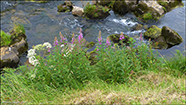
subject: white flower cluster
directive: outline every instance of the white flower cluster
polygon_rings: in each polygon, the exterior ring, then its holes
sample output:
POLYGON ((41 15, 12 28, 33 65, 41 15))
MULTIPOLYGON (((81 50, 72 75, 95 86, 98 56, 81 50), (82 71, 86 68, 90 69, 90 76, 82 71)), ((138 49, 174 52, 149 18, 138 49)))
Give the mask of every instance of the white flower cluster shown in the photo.
POLYGON ((52 48, 52 46, 49 42, 45 42, 44 44, 43 42, 43 46, 45 46, 47 48, 52 48))
POLYGON ((40 64, 38 60, 36 59, 35 55, 36 55, 35 51, 38 50, 44 49, 42 48, 44 47, 49 48, 47 47, 52 48, 52 46, 49 42, 45 42, 43 45, 41 44, 36 45, 33 49, 28 50, 28 52, 27 57, 29 61, 29 63, 35 66, 39 64, 40 64))

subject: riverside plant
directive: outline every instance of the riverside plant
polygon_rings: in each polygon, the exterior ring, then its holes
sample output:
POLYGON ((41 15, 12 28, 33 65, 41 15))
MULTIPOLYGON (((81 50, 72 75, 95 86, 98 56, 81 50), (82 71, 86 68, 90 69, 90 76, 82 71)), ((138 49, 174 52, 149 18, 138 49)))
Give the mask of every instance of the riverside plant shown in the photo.
MULTIPOLYGON (((78 41, 80 37, 76 39, 73 33, 73 35, 71 43, 64 42, 68 44, 63 44, 57 41, 56 37, 54 41, 55 47, 53 47, 48 43, 48 47, 44 47, 47 52, 47 48, 52 48, 52 50, 44 57, 35 54, 36 49, 30 49, 29 52, 28 57, 33 56, 38 59, 38 64, 34 66, 31 70, 23 67, 21 70, 24 74, 20 79, 21 82, 24 77, 24 84, 35 89, 40 91, 44 91, 48 88, 56 89, 59 90, 64 91, 67 89, 80 89, 88 82, 94 80, 99 79, 108 83, 127 83, 132 75, 130 71, 136 72, 133 75, 138 75, 144 70, 148 68, 153 69, 157 68, 155 63, 157 60, 153 57, 151 57, 150 52, 151 50, 148 49, 147 45, 143 44, 138 47, 140 48, 133 48, 133 42, 131 45, 129 50, 125 45, 121 48, 115 46, 113 47, 108 37, 105 44, 103 43, 101 35, 101 31, 99 31, 98 43, 97 46, 98 50, 95 49, 96 54, 97 63, 91 66, 91 62, 87 56, 87 49, 83 49, 83 46, 79 46, 82 48, 77 49, 80 43, 78 41), (61 50, 63 47, 65 50, 61 50), (64 54, 68 54, 65 57, 64 54)), ((36 48, 40 48, 41 44, 40 47, 34 47, 36 48)), ((43 46, 47 44, 42 44, 43 46)))

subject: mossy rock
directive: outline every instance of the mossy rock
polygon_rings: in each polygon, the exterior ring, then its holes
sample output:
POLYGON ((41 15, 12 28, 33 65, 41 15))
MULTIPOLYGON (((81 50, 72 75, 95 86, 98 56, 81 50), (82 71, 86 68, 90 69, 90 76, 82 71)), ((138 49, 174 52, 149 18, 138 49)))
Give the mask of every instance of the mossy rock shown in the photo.
POLYGON ((161 17, 159 13, 153 8, 152 7, 148 7, 146 3, 142 2, 141 2, 131 11, 135 14, 133 15, 137 15, 135 16, 138 17, 139 20, 146 23, 147 22, 151 21, 152 20, 157 20, 161 17))
POLYGON ((66 5, 62 4, 58 6, 58 12, 67 12, 72 11, 72 8, 74 7, 70 7, 66 5))
POLYGON ((123 15, 127 13, 128 13, 130 8, 129 7, 126 3, 125 0, 114 0, 113 7, 112 8, 114 12, 115 13, 119 13, 117 14, 123 15))
POLYGON ((162 27, 161 36, 163 36, 168 44, 173 45, 177 45, 183 42, 183 39, 178 33, 171 29, 167 26, 164 26, 162 27))
POLYGON ((144 36, 147 40, 149 38, 154 39, 161 35, 161 28, 156 27, 158 26, 152 25, 144 34, 144 36))
POLYGON ((108 7, 104 7, 100 5, 92 5, 88 4, 85 6, 84 13, 84 17, 90 19, 103 19, 107 17, 109 14, 110 16, 109 9, 108 7))
POLYGON ((93 41, 89 42, 86 44, 87 49, 88 48, 92 48, 95 44, 95 42, 91 42, 93 41))
POLYGON ((160 36, 158 37, 152 41, 152 48, 157 49, 165 49, 169 48, 169 46, 166 42, 165 38, 162 36, 160 36))
POLYGON ((159 2, 157 3, 164 7, 163 10, 164 8, 165 12, 168 12, 177 7, 181 7, 185 5, 183 4, 182 0, 175 0, 170 2, 166 2, 161 0, 156 1, 159 2))
MULTIPOLYGON (((118 45, 121 45, 122 44, 120 40, 121 39, 119 39, 121 34, 113 34, 109 36, 109 39, 114 43, 118 43, 118 45)), ((132 40, 131 37, 130 37, 126 35, 124 35, 123 43, 127 45, 128 46, 131 42, 132 44, 132 40)))

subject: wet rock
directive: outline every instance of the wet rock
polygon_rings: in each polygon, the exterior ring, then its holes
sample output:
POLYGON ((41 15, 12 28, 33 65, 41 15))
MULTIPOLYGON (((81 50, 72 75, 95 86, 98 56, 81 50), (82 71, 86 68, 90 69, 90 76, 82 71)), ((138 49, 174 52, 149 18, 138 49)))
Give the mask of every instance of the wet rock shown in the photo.
POLYGON ((108 7, 104 7, 100 5, 93 5, 87 4, 84 10, 84 16, 89 19, 103 19, 107 17, 109 14, 110 16, 109 9, 108 7))
POLYGON ((152 47, 155 49, 167 49, 168 48, 168 44, 166 42, 164 37, 162 36, 160 36, 158 37, 152 41, 152 47))
POLYGON ((27 51, 28 47, 28 44, 24 39, 23 37, 21 41, 14 44, 10 46, 14 51, 15 52, 17 53, 18 52, 17 56, 18 55, 19 56, 26 51, 27 51))
POLYGON ((73 7, 72 14, 76 16, 82 16, 84 12, 84 9, 80 7, 74 6, 73 7))
POLYGON ((133 27, 135 27, 135 30, 142 30, 143 29, 143 25, 141 24, 137 24, 133 27))
POLYGON ((116 0, 113 5, 113 8, 112 8, 114 12, 119 14, 122 15, 126 14, 129 10, 130 9, 126 2, 124 1, 126 0, 120 1, 121 0, 116 0))
POLYGON ((176 32, 168 27, 169 26, 164 26, 163 28, 162 26, 161 36, 163 36, 165 38, 166 42, 167 43, 171 45, 177 45, 183 42, 183 38, 176 32))
POLYGON ((158 26, 152 25, 144 34, 145 39, 146 38, 149 38, 154 39, 161 35, 161 28, 156 27, 158 26))
POLYGON ((153 0, 155 1, 151 0, 147 1, 146 0, 142 0, 140 1, 146 3, 149 8, 153 8, 155 11, 156 9, 156 11, 159 15, 163 15, 164 13, 163 7, 156 2, 158 1, 153 0))
POLYGON ((158 4, 162 6, 165 12, 169 12, 170 11, 176 7, 180 7, 185 5, 183 4, 182 0, 158 0, 158 2, 157 0, 158 4))
POLYGON ((67 0, 64 2, 64 3, 59 5, 58 8, 58 12, 68 12, 72 11, 73 7, 73 5, 71 1, 67 0))
POLYGON ((104 6, 109 6, 110 4, 113 0, 97 0, 97 3, 96 0, 92 0, 93 4, 98 4, 104 6))
POLYGON ((146 2, 140 1, 139 3, 132 11, 138 18, 140 20, 143 22, 148 22, 150 20, 157 20, 159 19, 161 15, 163 15, 164 12, 162 12, 163 8, 162 10, 162 6, 161 6, 155 1, 147 1, 149 2, 145 1, 146 2))
MULTIPOLYGON (((163 26, 161 30, 160 28, 160 34, 159 35, 159 31, 158 32, 156 31, 150 31, 154 33, 147 32, 149 35, 156 34, 154 38, 150 37, 155 40, 152 40, 152 44, 153 48, 158 49, 167 49, 179 44, 183 42, 183 40, 181 36, 176 32, 168 27, 169 26, 164 26, 164 28, 163 26)), ((145 36, 146 31, 144 34, 145 36)), ((159 30, 159 29, 157 29, 155 30, 159 30)), ((155 27, 154 25, 153 27, 155 27)))
POLYGON ((58 8, 58 12, 68 12, 72 10, 70 7, 62 4, 63 5, 59 5, 58 8))
POLYGON ((8 47, 1 47, 0 50, 1 48, 0 62, 0 68, 7 67, 16 67, 19 62, 19 56, 18 58, 17 54, 13 53, 15 52, 13 51, 8 47))

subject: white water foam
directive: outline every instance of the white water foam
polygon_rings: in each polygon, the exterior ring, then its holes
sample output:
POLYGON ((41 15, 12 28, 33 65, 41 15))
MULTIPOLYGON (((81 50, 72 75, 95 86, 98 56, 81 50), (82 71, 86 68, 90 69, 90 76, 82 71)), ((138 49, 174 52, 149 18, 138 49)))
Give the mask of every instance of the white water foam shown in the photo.
POLYGON ((120 19, 122 20, 118 19, 112 19, 114 20, 110 20, 116 23, 122 24, 122 25, 131 27, 139 23, 136 22, 133 22, 128 19, 120 19))

